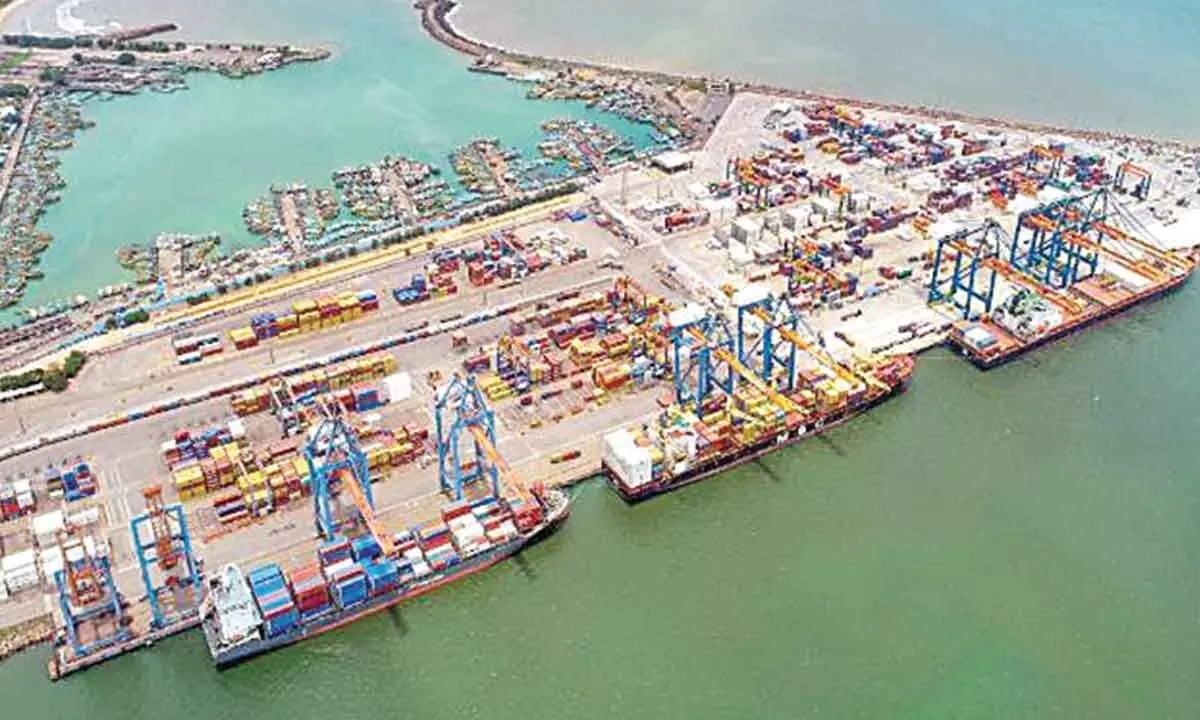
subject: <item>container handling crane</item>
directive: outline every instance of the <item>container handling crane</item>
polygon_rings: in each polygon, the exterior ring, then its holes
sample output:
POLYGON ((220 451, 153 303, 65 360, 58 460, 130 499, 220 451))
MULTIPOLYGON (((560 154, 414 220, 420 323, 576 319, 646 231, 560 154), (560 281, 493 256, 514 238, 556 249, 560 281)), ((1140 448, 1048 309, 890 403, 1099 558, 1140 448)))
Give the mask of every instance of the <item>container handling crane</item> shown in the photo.
POLYGON ((375 515, 374 502, 367 459, 359 444, 354 432, 345 421, 337 402, 317 404, 325 416, 310 432, 304 447, 304 456, 310 472, 317 530, 325 540, 333 540, 339 534, 333 504, 335 493, 341 492, 350 499, 368 530, 374 537, 386 557, 394 553, 394 539, 381 525, 375 515))
POLYGON ((81 538, 76 528, 68 525, 58 533, 58 548, 62 555, 63 568, 54 573, 58 602, 66 638, 76 658, 83 657, 133 638, 124 609, 124 601, 115 584, 109 559, 90 539, 81 538))
POLYGON ((152 628, 161 629, 196 614, 200 606, 203 586, 203 563, 193 552, 183 506, 179 503, 164 505, 161 486, 147 487, 143 492, 146 510, 130 520, 130 532, 152 614, 152 628))
POLYGON ((990 312, 994 304, 997 278, 1002 278, 1011 284, 1031 291, 1071 314, 1078 314, 1083 308, 1080 302, 1066 294, 1045 286, 1032 277, 1021 272, 1004 260, 1006 249, 1011 240, 997 222, 989 220, 977 227, 966 229, 938 239, 928 295, 928 303, 948 302, 961 311, 962 318, 969 319, 976 316, 975 302, 982 304, 982 313, 990 312), (950 250, 954 253, 954 268, 947 279, 942 267, 948 259, 950 250), (987 272, 986 277, 980 279, 981 272, 987 272))
POLYGON ((465 486, 483 480, 492 497, 501 497, 501 491, 510 504, 515 498, 525 501, 519 505, 529 509, 517 514, 518 527, 528 527, 534 520, 529 512, 537 513, 544 493, 538 484, 532 494, 497 449, 494 415, 478 387, 474 375, 456 374, 438 390, 435 412, 440 488, 457 500, 463 500, 465 486), (458 448, 464 432, 470 435, 475 455, 474 463, 464 464, 458 448))
POLYGON ((496 448, 494 415, 479 389, 474 376, 455 373, 448 381, 436 390, 435 427, 437 445, 439 488, 457 500, 462 500, 465 486, 486 478, 494 495, 499 495, 501 463, 496 448), (473 463, 463 464, 460 452, 460 441, 464 432, 471 435, 475 459, 473 463))
POLYGON ((690 403, 702 403, 716 388, 731 396, 739 379, 763 393, 774 405, 788 414, 788 426, 800 425, 803 408, 796 402, 767 383, 753 370, 741 362, 735 352, 733 339, 719 314, 706 311, 698 305, 691 304, 672 312, 668 317, 675 367, 676 401, 681 407, 690 403), (695 374, 695 386, 689 382, 695 374), (684 365, 685 358, 690 364, 684 365))

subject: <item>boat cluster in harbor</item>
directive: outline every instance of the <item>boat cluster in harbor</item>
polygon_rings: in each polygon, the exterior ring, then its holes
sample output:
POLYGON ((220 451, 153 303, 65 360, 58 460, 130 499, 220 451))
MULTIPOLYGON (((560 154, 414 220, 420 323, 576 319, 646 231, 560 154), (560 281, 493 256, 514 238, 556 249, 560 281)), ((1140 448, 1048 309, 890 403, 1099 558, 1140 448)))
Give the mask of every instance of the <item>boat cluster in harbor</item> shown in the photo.
POLYGON ((545 122, 542 127, 547 139, 538 146, 545 157, 565 162, 572 171, 583 173, 595 173, 633 158, 637 153, 636 145, 613 132, 594 123, 571 119, 558 119, 545 122))
POLYGON ((336 194, 331 188, 312 188, 302 183, 293 183, 289 185, 272 187, 268 195, 257 198, 250 202, 243 211, 243 219, 247 228, 251 233, 266 237, 270 243, 289 245, 298 248, 311 243, 324 235, 328 222, 339 215, 340 209, 336 194))
POLYGON ((557 100, 579 100, 592 108, 619 116, 629 121, 653 127, 656 133, 655 140, 663 144, 675 143, 685 138, 688 132, 678 121, 680 116, 678 106, 662 88, 620 77, 605 75, 584 70, 564 70, 554 73, 545 73, 518 75, 512 78, 519 80, 532 78, 534 83, 526 95, 532 99, 557 100))
POLYGON ((334 184, 349 212, 356 217, 366 220, 396 220, 408 222, 446 209, 451 203, 454 196, 449 184, 439 177, 439 169, 431 165, 397 155, 385 157, 376 163, 345 168, 335 171, 332 176, 334 184))
POLYGON ((165 233, 157 235, 152 242, 121 246, 116 252, 118 263, 125 269, 134 273, 139 284, 174 277, 181 277, 187 273, 201 268, 214 256, 221 243, 221 237, 215 233, 199 235, 176 233, 165 233))
POLYGON ((59 201, 59 191, 66 185, 58 172, 59 159, 55 153, 72 147, 76 131, 92 124, 83 119, 78 102, 70 96, 62 93, 50 93, 44 96, 30 96, 18 105, 7 105, 2 123, 7 161, 0 177, 0 262, 3 286, 0 290, 0 308, 18 303, 28 281, 42 277, 37 265, 40 255, 50 244, 52 237, 36 227, 47 205, 59 201))

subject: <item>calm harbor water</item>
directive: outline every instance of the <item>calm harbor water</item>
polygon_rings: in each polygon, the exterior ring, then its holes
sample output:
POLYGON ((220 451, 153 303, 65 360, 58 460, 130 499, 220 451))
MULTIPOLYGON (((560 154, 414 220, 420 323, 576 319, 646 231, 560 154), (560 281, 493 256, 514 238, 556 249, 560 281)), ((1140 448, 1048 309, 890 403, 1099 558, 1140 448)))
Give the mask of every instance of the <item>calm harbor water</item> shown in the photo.
POLYGON ((910 718, 1191 718, 1200 699, 1200 573, 1194 561, 1200 493, 1195 474, 1200 392, 1176 374, 1197 352, 1196 340, 1178 332, 1200 308, 1200 293, 1193 289, 1113 325, 999 371, 982 374, 947 353, 921 358, 912 392, 849 426, 680 492, 630 509, 596 481, 577 490, 574 515, 561 533, 517 559, 399 610, 219 674, 209 668, 199 635, 178 638, 52 686, 44 679, 43 650, 0 665, 0 692, 16 716, 46 718, 327 717, 491 718, 727 718, 864 717, 910 718))
MULTIPOLYGON (((115 262, 115 249, 125 243, 150 241, 158 232, 218 232, 233 249, 255 241, 242 227, 241 208, 272 185, 296 180, 329 186, 329 172, 346 165, 370 162, 397 152, 441 165, 449 176, 448 152, 478 136, 494 136, 536 158, 541 121, 570 115, 600 122, 641 142, 648 138, 646 129, 576 104, 526 101, 524 86, 464 71, 464 62, 423 35, 408 4, 375 0, 347 0, 331 16, 330 4, 313 0, 260 2, 231 10, 225 20, 234 39, 248 39, 261 27, 265 36, 335 47, 337 56, 327 62, 298 66, 238 82, 207 75, 191 75, 189 90, 166 95, 154 93, 89 103, 84 113, 98 125, 78 135, 76 147, 62 155, 61 173, 67 181, 62 202, 49 208, 42 226, 57 238, 41 259, 46 280, 31 284, 24 303, 31 306, 128 278, 115 262)), ((221 25, 201 25, 203 33, 182 19, 192 37, 227 37, 221 25)), ((168 7, 139 21, 176 17, 168 7)), ((78 6, 77 15, 96 9, 95 3, 78 6)), ((9 23, 22 26, 20 11, 9 23)))
MULTIPOLYGON (((1192 718, 1200 701, 1200 572, 1192 556, 1199 545, 1200 389, 1189 374, 1200 343, 1189 330, 1200 307, 1200 286, 1176 296, 1001 370, 984 374, 941 352, 920 359, 912 392, 849 426, 673 495, 629 509, 595 481, 577 490, 574 516, 561 533, 517 559, 402 609, 220 674, 210 669, 198 634, 178 638, 52 686, 46 679, 42 648, 0 665, 0 694, 13 718, 381 718, 780 718, 807 717, 970 718, 1192 718)), ((241 203, 274 180, 322 180, 331 168, 403 149, 435 159, 473 134, 493 134, 517 143, 537 120, 561 111, 521 100, 519 89, 464 73, 456 59, 421 38, 406 3, 354 0, 339 3, 244 1, 193 5, 187 28, 204 27, 204 35, 338 41, 339 60, 242 83, 199 78, 190 92, 97 104, 97 126, 63 162, 69 189, 48 220, 52 233, 78 238, 51 250, 43 265, 93 273, 95 257, 109 258, 115 245, 162 230, 222 230, 236 226, 241 203)), ((137 13, 126 24, 178 17, 172 0, 150 9, 121 0, 137 13)), ((92 2, 73 11, 89 23, 103 23, 104 6, 92 2)), ((54 15, 35 2, 25 19, 54 15)))
POLYGON ((454 20, 467 32, 500 44, 552 55, 580 56, 644 67, 715 74, 909 104, 927 104, 1007 117, 1200 140, 1200 96, 1190 90, 1200 66, 1200 6, 1183 0, 1069 0, 1053 3, 1025 0, 999 3, 955 0, 755 0, 741 3, 724 0, 603 0, 464 0, 454 20))

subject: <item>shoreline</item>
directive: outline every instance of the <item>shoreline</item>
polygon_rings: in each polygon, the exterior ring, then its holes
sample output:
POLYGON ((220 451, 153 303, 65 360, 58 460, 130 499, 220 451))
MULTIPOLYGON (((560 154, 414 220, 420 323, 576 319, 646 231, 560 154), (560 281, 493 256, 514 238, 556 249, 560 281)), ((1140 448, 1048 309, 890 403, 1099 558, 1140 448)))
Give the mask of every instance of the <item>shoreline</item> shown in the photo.
POLYGON ((422 27, 433 39, 462 54, 478 59, 490 54, 500 59, 537 68, 565 69, 579 68, 659 82, 711 86, 728 86, 731 93, 746 92, 782 97, 800 101, 850 105, 865 109, 918 116, 932 120, 970 123, 1026 132, 1067 135, 1095 142, 1112 142, 1188 152, 1200 152, 1200 143, 1123 132, 1069 127, 1010 118, 998 118, 925 105, 909 105, 780 87, 764 83, 705 75, 692 75, 572 58, 538 55, 510 48, 472 36, 461 30, 452 22, 451 16, 460 4, 455 0, 418 0, 413 4, 420 14, 422 27))
POLYGON ((34 1, 32 0, 11 0, 13 1, 0 8, 0 28, 3 28, 4 24, 8 21, 11 15, 18 10, 34 1))

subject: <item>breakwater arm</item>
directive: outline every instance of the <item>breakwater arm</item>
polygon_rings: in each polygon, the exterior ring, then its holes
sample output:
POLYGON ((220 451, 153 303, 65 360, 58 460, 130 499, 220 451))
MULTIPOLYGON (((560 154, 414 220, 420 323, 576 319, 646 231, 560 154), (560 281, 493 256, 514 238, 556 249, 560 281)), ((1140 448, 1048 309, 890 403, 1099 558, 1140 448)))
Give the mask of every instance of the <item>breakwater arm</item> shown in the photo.
POLYGON ((418 0, 415 6, 420 11, 422 26, 436 41, 478 60, 490 55, 499 60, 533 69, 581 69, 666 85, 681 85, 696 88, 716 89, 727 92, 751 92, 810 102, 824 102, 855 106, 867 109, 915 115, 936 121, 984 124, 1005 129, 1047 134, 1066 134, 1097 142, 1116 142, 1136 145, 1146 150, 1158 148, 1200 152, 1200 145, 1173 140, 1095 129, 1074 128, 1012 119, 973 115, 969 113, 925 105, 907 105, 779 87, 757 82, 641 69, 571 58, 544 56, 521 52, 464 35, 452 22, 450 16, 458 6, 457 0, 418 0))

